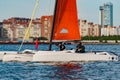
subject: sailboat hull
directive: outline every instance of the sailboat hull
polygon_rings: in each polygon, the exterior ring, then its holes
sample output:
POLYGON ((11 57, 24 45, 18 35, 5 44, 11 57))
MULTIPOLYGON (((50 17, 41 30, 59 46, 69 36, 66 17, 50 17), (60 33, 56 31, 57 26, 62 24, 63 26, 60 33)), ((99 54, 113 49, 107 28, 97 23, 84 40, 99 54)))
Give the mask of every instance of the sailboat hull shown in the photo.
POLYGON ((57 51, 36 51, 32 50, 34 51, 30 50, 32 51, 28 51, 28 53, 16 54, 18 53, 10 54, 5 54, 2 59, 2 61, 7 62, 15 61, 20 62, 44 62, 42 63, 47 62, 51 62, 49 63, 54 62, 87 62, 102 61, 118 61, 118 56, 117 56, 113 54, 111 54, 107 52, 93 52, 79 53, 75 53, 75 51, 73 50, 57 51))
POLYGON ((2 61, 7 62, 31 62, 33 58, 33 54, 20 54, 16 53, 14 54, 7 54, 3 56, 2 61))
POLYGON ((5 55, 10 54, 17 54, 17 52, 15 51, 0 51, 0 62, 2 60, 5 55))
POLYGON ((33 54, 33 62, 82 62, 97 61, 118 61, 118 57, 115 55, 110 55, 109 53, 105 52, 96 52, 98 53, 93 52, 81 53, 76 53, 73 51, 41 51, 37 52, 34 56, 33 54))

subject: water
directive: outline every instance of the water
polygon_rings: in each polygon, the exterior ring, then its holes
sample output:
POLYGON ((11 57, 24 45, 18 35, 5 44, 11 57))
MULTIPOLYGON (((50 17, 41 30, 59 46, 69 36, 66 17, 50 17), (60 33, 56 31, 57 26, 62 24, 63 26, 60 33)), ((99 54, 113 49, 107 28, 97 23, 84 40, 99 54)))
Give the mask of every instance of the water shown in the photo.
MULTIPOLYGON (((119 61, 117 62, 93 62, 81 64, 76 64, 75 67, 66 66, 48 65, 44 65, 41 63, 27 63, 9 62, 0 62, 0 80, 119 80, 120 78, 120 63, 119 61)), ((119 55, 120 55, 120 45, 112 45, 114 44, 109 45, 105 44, 107 45, 85 45, 86 49, 86 51, 110 51, 114 52, 119 55)), ((17 51, 19 47, 19 45, 0 45, 0 50, 3 51, 5 50, 10 51, 17 51)), ((20 50, 29 49, 35 49, 35 46, 33 45, 24 45, 22 49, 20 50)), ((48 45, 39 45, 39 49, 42 50, 48 49, 48 45)), ((67 48, 75 48, 75 45, 67 45, 67 48)), ((58 48, 54 46, 53 49, 57 49, 58 48)))

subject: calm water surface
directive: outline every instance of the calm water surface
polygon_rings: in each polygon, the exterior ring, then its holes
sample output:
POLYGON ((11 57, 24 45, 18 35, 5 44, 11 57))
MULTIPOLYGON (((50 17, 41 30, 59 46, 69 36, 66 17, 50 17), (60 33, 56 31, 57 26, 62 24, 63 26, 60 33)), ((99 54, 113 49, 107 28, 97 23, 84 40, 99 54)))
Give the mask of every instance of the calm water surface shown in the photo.
MULTIPOLYGON (((120 63, 119 61, 117 62, 95 62, 80 64, 76 64, 75 67, 65 66, 60 66, 44 65, 41 63, 27 63, 9 62, 0 62, 0 80, 120 80, 120 63)), ((120 45, 113 45, 108 44, 110 45, 85 45, 86 49, 86 51, 110 51, 114 52, 119 55, 120 55, 120 45)), ((3 51, 17 51, 19 47, 19 45, 0 45, 0 50, 3 51)), ((27 49, 35 49, 35 46, 33 45, 24 45, 22 49, 22 50, 27 49)), ((48 49, 48 45, 39 45, 39 49, 41 50, 45 50, 48 49)), ((75 48, 75 45, 66 45, 67 47, 67 49, 75 48)), ((53 46, 53 49, 57 50, 57 47, 53 46)))

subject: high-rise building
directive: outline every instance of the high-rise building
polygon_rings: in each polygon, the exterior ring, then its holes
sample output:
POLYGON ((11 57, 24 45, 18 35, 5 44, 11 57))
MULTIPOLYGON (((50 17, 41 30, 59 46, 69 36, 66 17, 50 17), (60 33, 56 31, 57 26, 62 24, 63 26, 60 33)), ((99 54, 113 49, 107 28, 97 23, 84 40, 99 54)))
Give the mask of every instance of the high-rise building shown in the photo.
MULTIPOLYGON (((100 10, 104 12, 101 12, 101 16, 103 16, 103 19, 101 19, 101 23, 103 23, 104 26, 113 26, 113 5, 111 2, 107 3, 106 3, 102 6, 100 6, 100 10), (101 10, 101 8, 102 8, 102 9, 101 10)), ((103 24, 101 24, 101 25, 102 25, 103 24)))

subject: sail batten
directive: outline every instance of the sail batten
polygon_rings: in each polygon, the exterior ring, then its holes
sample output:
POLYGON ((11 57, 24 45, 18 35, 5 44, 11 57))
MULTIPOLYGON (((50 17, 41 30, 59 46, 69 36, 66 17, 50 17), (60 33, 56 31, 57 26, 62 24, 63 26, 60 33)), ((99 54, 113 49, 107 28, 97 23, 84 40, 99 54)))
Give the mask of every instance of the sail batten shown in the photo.
POLYGON ((77 9, 76 0, 58 0, 56 13, 55 18, 54 29, 53 40, 80 40, 80 35, 79 31, 78 22, 77 9))

